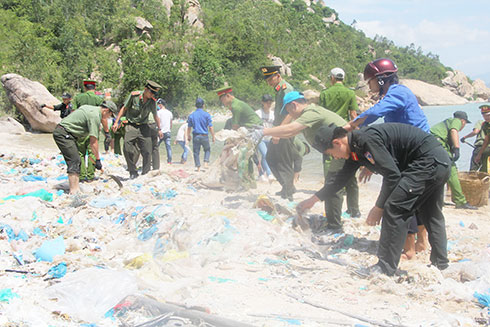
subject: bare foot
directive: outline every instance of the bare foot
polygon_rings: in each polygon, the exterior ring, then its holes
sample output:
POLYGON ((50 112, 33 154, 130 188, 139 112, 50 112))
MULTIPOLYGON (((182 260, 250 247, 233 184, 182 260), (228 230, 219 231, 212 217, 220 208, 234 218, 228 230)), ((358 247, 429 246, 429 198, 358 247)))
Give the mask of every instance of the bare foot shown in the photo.
POLYGON ((415 249, 416 253, 423 252, 428 248, 428 246, 426 242, 419 242, 417 241, 415 245, 415 249))
POLYGON ((415 251, 406 251, 408 252, 403 252, 401 256, 401 259, 404 260, 411 260, 415 258, 415 251))
POLYGON ((406 260, 410 260, 414 258, 415 256, 415 234, 413 234, 409 233, 407 236, 404 247, 401 257, 401 259, 406 260))

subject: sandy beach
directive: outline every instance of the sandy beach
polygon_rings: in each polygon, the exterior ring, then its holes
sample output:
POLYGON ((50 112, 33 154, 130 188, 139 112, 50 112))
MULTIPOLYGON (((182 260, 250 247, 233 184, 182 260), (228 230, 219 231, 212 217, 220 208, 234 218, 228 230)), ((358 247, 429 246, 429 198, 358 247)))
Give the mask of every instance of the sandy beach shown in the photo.
MULTIPOLYGON (((408 271, 408 276, 364 279, 353 273, 357 268, 376 263, 376 248, 381 228, 368 226, 363 222, 378 194, 379 178, 360 186, 360 206, 362 217, 357 219, 344 218, 344 233, 321 237, 291 228, 295 204, 309 196, 323 184, 321 180, 301 179, 293 203, 275 196, 280 187, 278 183, 257 182, 257 188, 244 192, 214 190, 200 187, 200 179, 211 171, 194 172, 193 163, 169 165, 133 180, 127 179, 124 158, 102 154, 104 173, 96 172, 98 180, 80 185, 84 195, 79 203, 61 190, 66 184, 66 167, 56 146, 36 141, 37 134, 3 135, 0 153, 0 267, 0 326, 142 326, 158 316, 164 320, 143 326, 172 326, 152 304, 158 303, 177 304, 182 310, 230 320, 252 326, 475 326, 489 324, 489 310, 478 303, 475 293, 490 296, 490 279, 489 206, 473 211, 455 209, 453 205, 444 206, 450 265, 444 272, 428 266, 430 250, 418 254, 413 261, 401 261, 400 268, 408 271), (274 212, 268 213, 254 206, 261 195, 275 206, 274 212), (123 187, 119 188, 109 174, 121 178, 123 187)), ((323 205, 318 203, 309 214, 323 214, 323 205)), ((184 326, 215 326, 192 324, 190 318, 181 318, 184 326)))

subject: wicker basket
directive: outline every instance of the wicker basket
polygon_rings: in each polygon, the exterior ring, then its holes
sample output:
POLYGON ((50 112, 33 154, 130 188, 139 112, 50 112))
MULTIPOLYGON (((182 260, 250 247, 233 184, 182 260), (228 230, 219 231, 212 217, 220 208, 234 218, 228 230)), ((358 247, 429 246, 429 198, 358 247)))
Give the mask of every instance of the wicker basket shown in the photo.
POLYGON ((477 206, 484 206, 488 204, 489 191, 490 181, 490 175, 486 173, 482 172, 470 171, 472 172, 459 172, 458 174, 462 190, 465 196, 467 201, 470 205, 477 206))

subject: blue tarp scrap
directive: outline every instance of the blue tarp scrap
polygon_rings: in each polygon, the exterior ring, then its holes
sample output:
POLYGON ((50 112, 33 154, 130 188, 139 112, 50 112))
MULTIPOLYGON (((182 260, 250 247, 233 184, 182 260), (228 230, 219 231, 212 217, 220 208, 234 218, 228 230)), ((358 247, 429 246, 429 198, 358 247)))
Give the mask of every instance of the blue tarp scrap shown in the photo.
POLYGON ((472 295, 477 299, 480 304, 486 307, 490 307, 490 289, 488 289, 486 294, 481 294, 477 292, 476 292, 472 295))
POLYGON ((7 234, 9 242, 13 240, 21 240, 25 242, 29 239, 29 237, 25 232, 24 230, 20 230, 16 235, 13 230, 9 225, 5 224, 0 224, 0 230, 2 230, 7 234))
POLYGON ((57 265, 52 267, 49 269, 47 274, 54 278, 60 278, 66 275, 67 270, 67 266, 65 262, 62 262, 57 265))
POLYGON ((46 181, 46 178, 42 177, 43 176, 31 175, 25 175, 27 176, 22 176, 22 180, 28 182, 46 181))
POLYGON ((0 302, 7 302, 7 304, 11 300, 16 297, 19 298, 20 296, 12 291, 10 288, 3 288, 5 289, 0 289, 0 302))

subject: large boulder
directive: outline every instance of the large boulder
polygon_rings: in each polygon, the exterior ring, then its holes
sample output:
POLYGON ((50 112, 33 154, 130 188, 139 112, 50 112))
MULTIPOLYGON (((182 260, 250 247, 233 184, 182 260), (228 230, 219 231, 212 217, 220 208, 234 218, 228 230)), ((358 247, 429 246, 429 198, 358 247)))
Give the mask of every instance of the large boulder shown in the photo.
POLYGON ((303 92, 304 96, 308 103, 312 103, 317 104, 319 103, 320 92, 317 92, 319 91, 308 89, 310 90, 306 90, 303 92))
MULTIPOLYGON (((189 26, 201 32, 204 28, 204 25, 200 18, 202 11, 201 6, 199 0, 185 0, 185 8, 187 8, 183 18, 188 22, 189 26)), ((173 0, 162 0, 162 4, 165 8, 169 18, 171 13, 171 9, 174 4, 173 0)))
POLYGON ((485 99, 485 101, 488 99, 490 99, 490 88, 487 87, 484 81, 480 79, 476 79, 473 83, 472 85, 474 90, 474 95, 479 98, 485 99))
POLYGON ((408 79, 402 79, 399 83, 408 87, 415 95, 420 105, 455 105, 464 104, 468 102, 466 99, 453 93, 448 89, 416 80, 408 79))
POLYGON ((33 81, 16 74, 5 74, 0 79, 8 98, 15 106, 19 112, 23 114, 34 131, 47 132, 52 132, 60 121, 59 113, 46 108, 41 109, 40 104, 48 104, 53 105, 61 102, 53 96, 41 83, 33 81))
POLYGON ((272 54, 269 54, 268 57, 274 66, 280 66, 280 73, 284 76, 288 76, 288 77, 292 76, 292 72, 290 66, 283 61, 280 57, 273 56, 272 54))
POLYGON ((1 117, 0 120, 0 133, 15 134, 24 134, 25 130, 24 126, 14 119, 14 118, 6 116, 7 117, 1 117))

